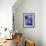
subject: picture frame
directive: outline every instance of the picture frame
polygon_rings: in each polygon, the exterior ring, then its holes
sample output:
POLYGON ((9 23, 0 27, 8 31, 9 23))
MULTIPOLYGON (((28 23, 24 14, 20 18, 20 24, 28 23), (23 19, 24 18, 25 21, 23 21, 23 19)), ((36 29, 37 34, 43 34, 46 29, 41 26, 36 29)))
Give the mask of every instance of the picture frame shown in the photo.
POLYGON ((23 13, 23 27, 26 28, 34 28, 35 26, 35 13, 23 13))

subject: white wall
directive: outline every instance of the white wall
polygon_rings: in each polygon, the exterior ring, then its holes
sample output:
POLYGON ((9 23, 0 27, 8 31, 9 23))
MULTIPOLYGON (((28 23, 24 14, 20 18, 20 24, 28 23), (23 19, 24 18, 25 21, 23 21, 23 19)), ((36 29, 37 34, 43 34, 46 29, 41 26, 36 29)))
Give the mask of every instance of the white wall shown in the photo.
POLYGON ((19 1, 16 3, 15 4, 13 7, 13 10, 15 22, 15 28, 19 31, 17 32, 22 32, 25 39, 26 38, 31 39, 35 41, 36 46, 41 46, 41 36, 40 25, 40 21, 41 9, 41 1, 39 0, 23 0, 21 4, 20 2, 22 1, 19 2, 19 1), (33 28, 24 28, 23 25, 23 13, 35 13, 35 27, 33 28), (17 4, 17 5, 16 6, 16 4, 17 4))
POLYGON ((42 46, 46 46, 46 0, 42 0, 41 3, 41 15, 40 19, 41 27, 41 36, 42 42, 42 46))
POLYGON ((16 0, 0 0, 0 27, 6 27, 10 29, 12 28, 12 7, 16 0))

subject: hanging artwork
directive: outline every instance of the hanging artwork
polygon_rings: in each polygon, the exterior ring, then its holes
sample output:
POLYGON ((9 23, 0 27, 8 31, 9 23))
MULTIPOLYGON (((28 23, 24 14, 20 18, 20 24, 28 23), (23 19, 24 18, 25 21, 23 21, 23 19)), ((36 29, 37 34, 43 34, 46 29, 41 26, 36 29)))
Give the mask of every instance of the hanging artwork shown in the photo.
POLYGON ((35 26, 35 13, 23 13, 23 26, 27 28, 34 28, 35 26))

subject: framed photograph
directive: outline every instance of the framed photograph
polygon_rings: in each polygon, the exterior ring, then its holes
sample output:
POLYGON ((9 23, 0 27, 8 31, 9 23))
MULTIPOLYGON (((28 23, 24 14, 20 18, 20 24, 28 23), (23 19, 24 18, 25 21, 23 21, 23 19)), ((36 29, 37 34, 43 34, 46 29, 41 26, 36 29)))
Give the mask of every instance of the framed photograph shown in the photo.
POLYGON ((35 13, 23 13, 23 26, 26 28, 34 28, 35 26, 35 13))

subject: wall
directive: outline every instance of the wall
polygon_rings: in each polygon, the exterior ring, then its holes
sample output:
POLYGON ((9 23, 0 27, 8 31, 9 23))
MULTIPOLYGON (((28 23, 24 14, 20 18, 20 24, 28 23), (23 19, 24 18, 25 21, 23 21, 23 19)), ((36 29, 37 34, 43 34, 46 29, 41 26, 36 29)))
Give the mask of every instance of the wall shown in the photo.
POLYGON ((46 0, 42 0, 41 3, 41 15, 40 19, 41 27, 41 34, 42 46, 46 46, 46 0))
MULTIPOLYGON (((34 40, 36 44, 36 46, 41 46, 40 15, 41 15, 41 1, 40 0, 23 0, 22 3, 21 0, 20 0, 20 2, 19 1, 15 3, 15 5, 13 7, 14 20, 16 21, 14 23, 15 23, 15 28, 17 29, 17 31, 23 33, 23 36, 25 39, 27 38, 28 39, 34 40), (35 13, 35 27, 34 28, 25 28, 23 27, 23 13, 35 13)), ((16 31, 16 30, 15 31, 16 31)))
POLYGON ((6 28, 12 29, 12 7, 16 0, 0 0, 0 27, 8 27, 6 28))

